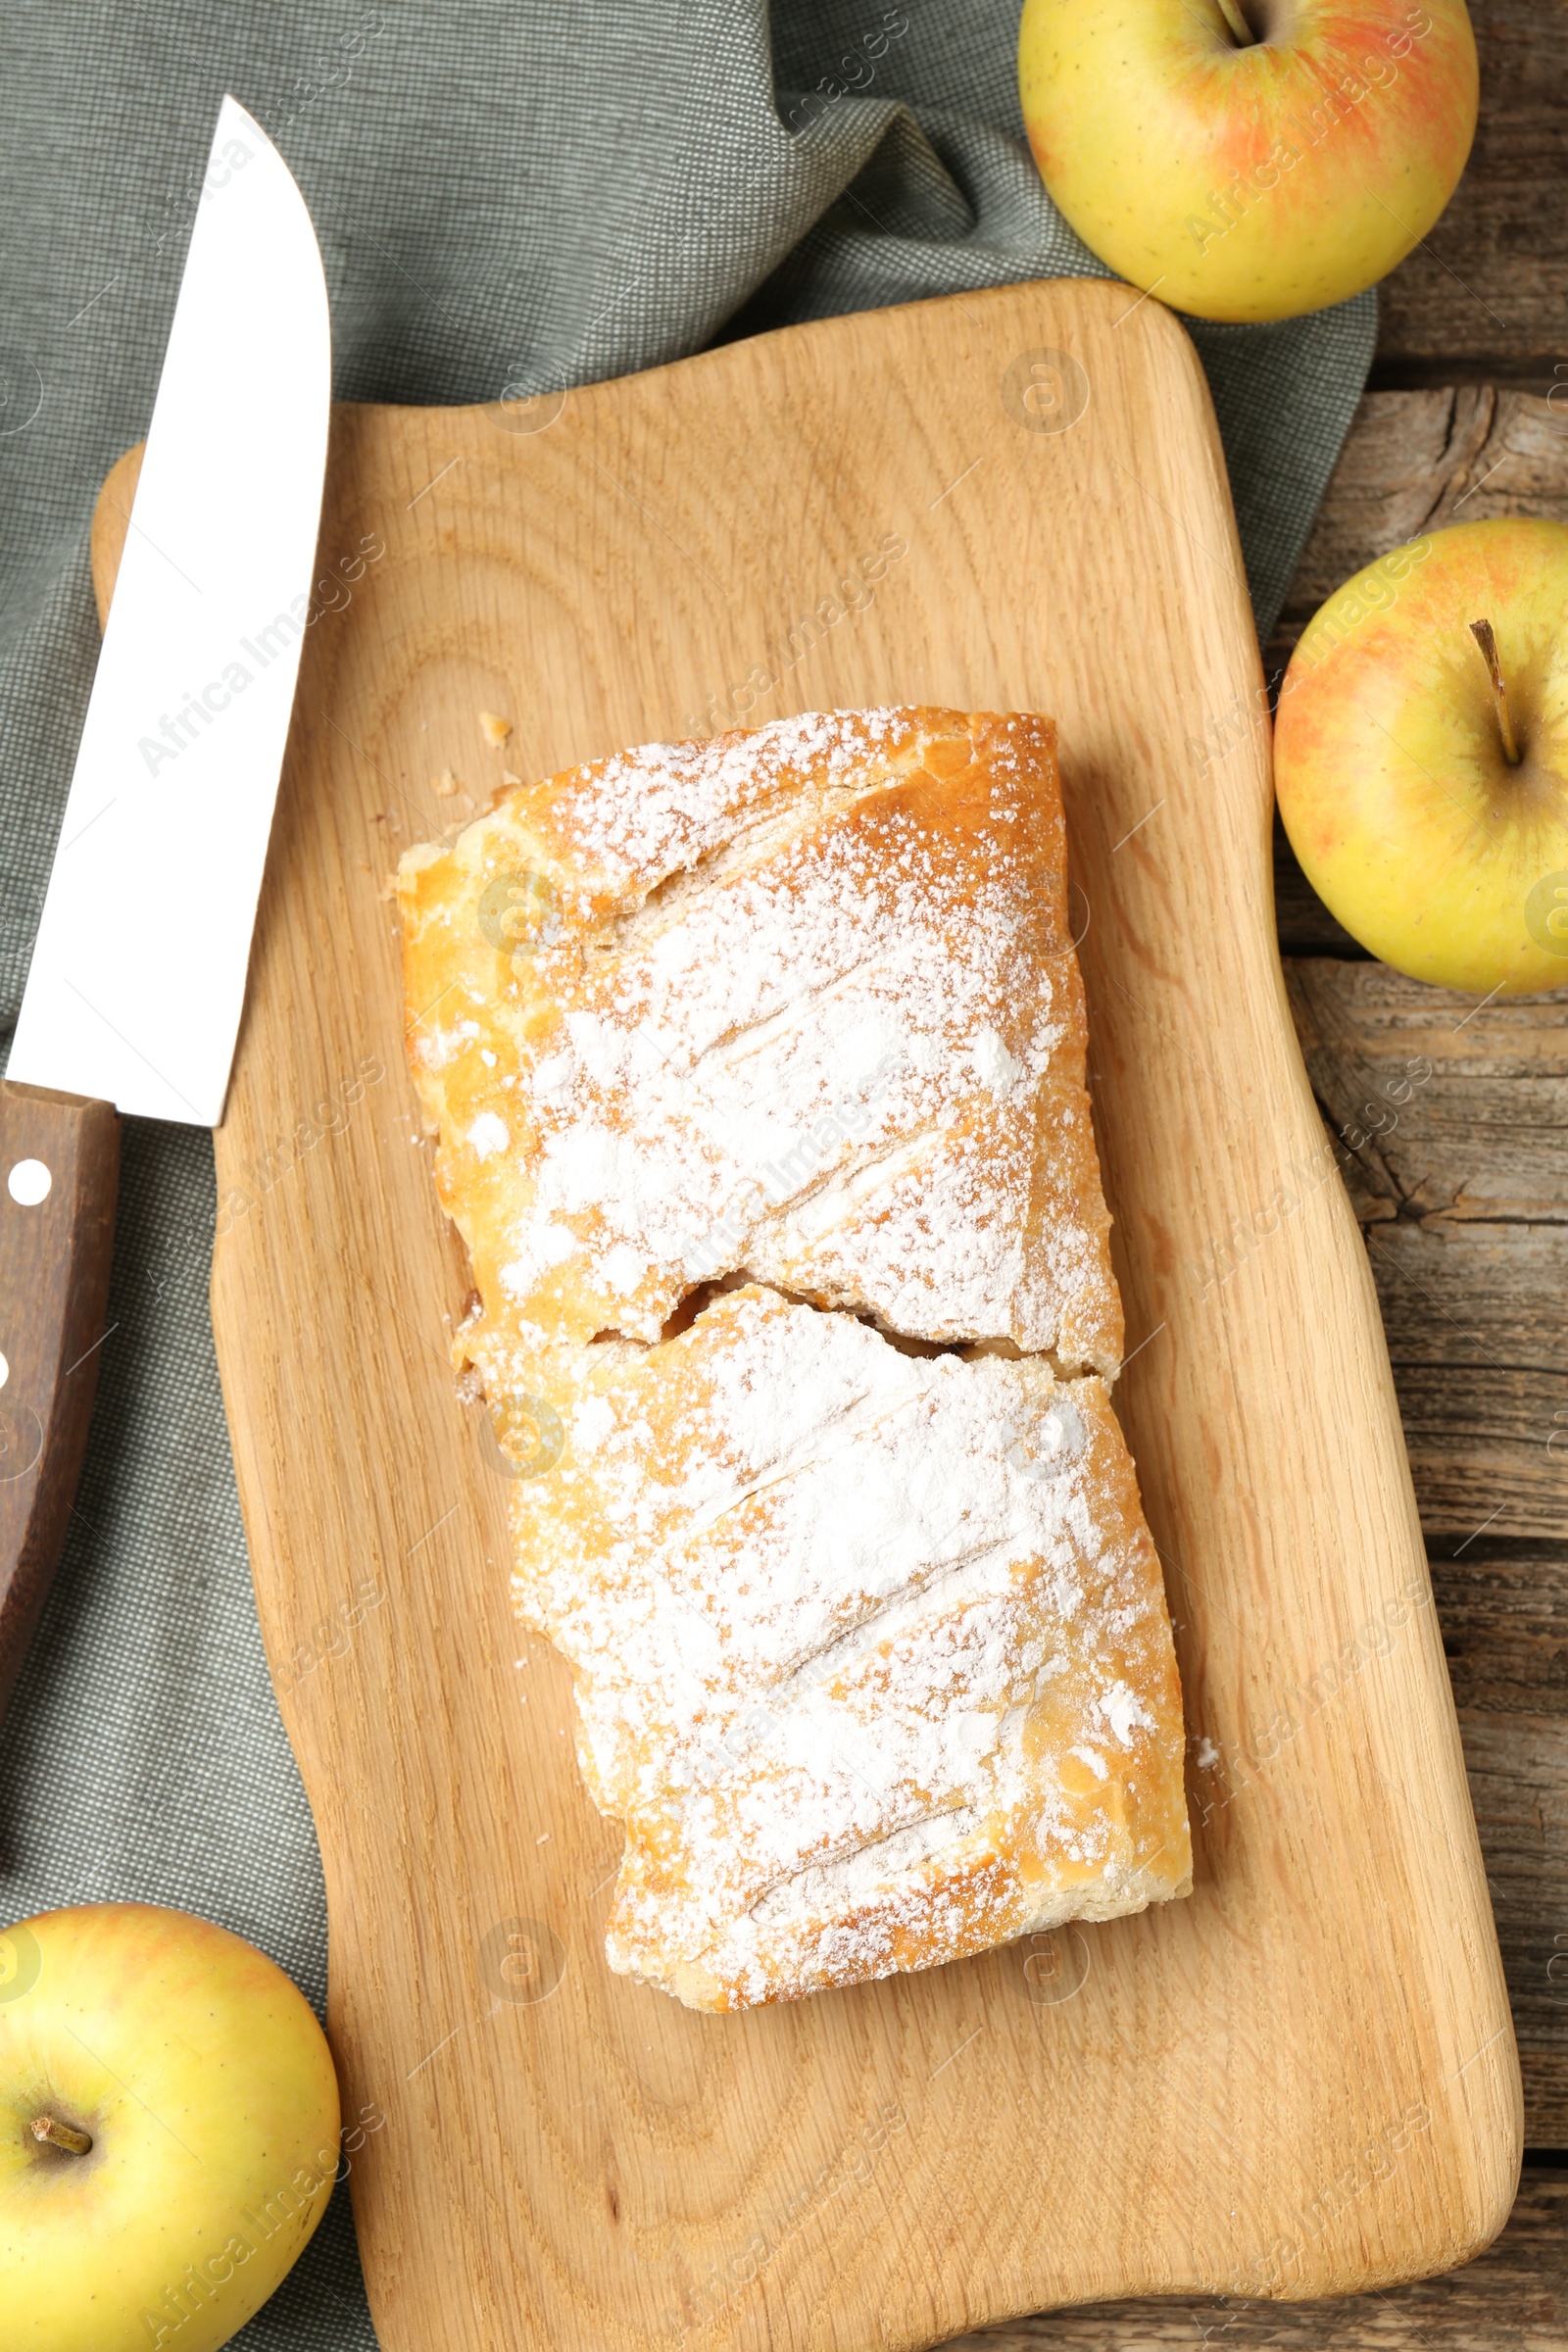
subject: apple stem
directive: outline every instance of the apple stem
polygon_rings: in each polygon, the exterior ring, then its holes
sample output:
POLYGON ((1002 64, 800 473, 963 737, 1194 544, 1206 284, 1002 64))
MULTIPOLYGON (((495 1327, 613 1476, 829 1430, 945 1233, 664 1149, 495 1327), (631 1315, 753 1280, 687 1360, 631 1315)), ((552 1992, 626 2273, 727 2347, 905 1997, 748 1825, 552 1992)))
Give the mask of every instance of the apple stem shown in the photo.
POLYGON ((1228 25, 1242 47, 1255 45, 1256 37, 1247 21, 1239 0, 1218 0, 1218 4, 1228 25))
POLYGON ((32 2119, 30 2130, 36 2139, 59 2147, 78 2156, 86 2155, 94 2145, 91 2136, 60 2122, 49 2114, 40 2114, 32 2119))
POLYGON ((1490 620, 1484 618, 1471 622, 1470 629, 1487 664, 1504 753, 1509 764, 1519 764, 1520 757, 1509 711, 1504 681, 1494 629, 1490 620))

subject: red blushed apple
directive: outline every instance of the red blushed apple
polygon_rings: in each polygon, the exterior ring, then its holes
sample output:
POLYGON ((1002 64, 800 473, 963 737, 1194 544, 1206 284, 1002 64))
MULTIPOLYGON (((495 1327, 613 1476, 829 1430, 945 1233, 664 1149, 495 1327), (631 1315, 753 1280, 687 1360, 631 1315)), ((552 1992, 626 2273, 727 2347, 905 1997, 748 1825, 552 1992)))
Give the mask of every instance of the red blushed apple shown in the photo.
POLYGON ((1303 631, 1282 687, 1275 732, 1275 778, 1282 818, 1307 878, 1348 931, 1398 971, 1479 996, 1551 991, 1568 985, 1568 524, 1513 517, 1455 526, 1393 552, 1339 589, 1303 631))
POLYGON ((6 2352, 216 2352, 255 2312, 297 2259, 324 2210, 338 2166, 339 2103, 331 2056, 317 2020, 299 1991, 269 1958, 227 1932, 180 1912, 138 1904, 97 1904, 43 1914, 0 1935, 0 2343, 6 2352))
POLYGON ((1079 235, 1111 270, 1179 310, 1217 320, 1271 320, 1318 309, 1353 295, 1382 278, 1433 226, 1460 177, 1474 134, 1479 87, 1475 44, 1463 0, 1025 0, 1019 38, 1020 97, 1031 146, 1049 193, 1079 235))

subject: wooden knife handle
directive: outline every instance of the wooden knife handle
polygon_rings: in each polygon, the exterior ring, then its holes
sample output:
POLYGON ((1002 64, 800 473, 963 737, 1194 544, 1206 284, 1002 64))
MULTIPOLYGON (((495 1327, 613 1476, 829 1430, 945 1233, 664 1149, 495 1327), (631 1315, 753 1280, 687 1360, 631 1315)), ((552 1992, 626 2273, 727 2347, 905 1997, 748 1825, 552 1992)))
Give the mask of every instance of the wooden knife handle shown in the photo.
POLYGON ((4 1709, 31 1641, 62 1547, 84 1449, 102 1348, 119 1173, 120 1118, 112 1106, 39 1089, 0 1083, 0 1712, 4 1709))

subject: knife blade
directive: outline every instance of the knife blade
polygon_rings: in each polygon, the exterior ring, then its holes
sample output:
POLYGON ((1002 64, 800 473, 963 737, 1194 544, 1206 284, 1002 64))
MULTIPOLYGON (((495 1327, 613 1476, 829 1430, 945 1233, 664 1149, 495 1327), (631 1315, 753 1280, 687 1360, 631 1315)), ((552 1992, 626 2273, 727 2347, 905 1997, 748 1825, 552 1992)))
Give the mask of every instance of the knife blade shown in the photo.
POLYGON ((3 1706, 34 1628, 64 1535, 90 1414, 107 1293, 121 1112, 214 1127, 220 1120, 242 1008, 250 944, 310 605, 330 414, 330 328, 324 273, 307 206, 282 158, 247 112, 225 95, 203 176, 139 479, 0 1102, 0 1702, 3 1706))

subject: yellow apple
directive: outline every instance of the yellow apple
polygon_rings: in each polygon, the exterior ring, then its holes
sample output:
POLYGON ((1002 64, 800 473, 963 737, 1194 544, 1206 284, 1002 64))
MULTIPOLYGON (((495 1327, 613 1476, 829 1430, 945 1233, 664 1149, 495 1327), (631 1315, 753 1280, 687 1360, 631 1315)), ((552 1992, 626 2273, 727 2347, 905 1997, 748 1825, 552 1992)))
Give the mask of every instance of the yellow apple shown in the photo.
POLYGON ((1322 607, 1301 636, 1282 686, 1275 731, 1275 783, 1285 827, 1309 881, 1343 925, 1378 957, 1411 976, 1481 996, 1547 991, 1568 985, 1568 525, 1528 517, 1460 524, 1412 542, 1358 573, 1322 607))
POLYGON ((273 1962, 234 1935, 178 1911, 132 1903, 89 1905, 43 1914, 0 1935, 0 2346, 21 2352, 216 2352, 256 2312, 297 2259, 324 2210, 338 2166, 339 2099, 330 2051, 309 2004, 273 1962))
POLYGON ((1475 130, 1478 91, 1476 44, 1462 0, 1024 0, 1019 46, 1020 97, 1030 143, 1049 193, 1074 229, 1108 268, 1180 311, 1218 320, 1275 320, 1339 302, 1377 282, 1431 229, 1459 180, 1475 130))

